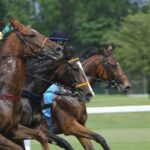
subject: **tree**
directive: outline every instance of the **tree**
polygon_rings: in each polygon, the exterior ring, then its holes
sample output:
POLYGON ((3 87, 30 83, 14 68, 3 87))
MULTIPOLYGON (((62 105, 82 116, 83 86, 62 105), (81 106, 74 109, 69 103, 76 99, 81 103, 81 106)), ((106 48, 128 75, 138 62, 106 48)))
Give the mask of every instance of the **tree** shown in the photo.
POLYGON ((27 0, 22 1, 18 0, 1 0, 0 3, 0 9, 1 11, 0 16, 0 20, 1 20, 6 24, 7 24, 10 18, 15 18, 26 24, 32 24, 32 20, 34 13, 34 9, 35 9, 31 2, 33 1, 29 0, 31 1, 27 0))
POLYGON ((90 45, 99 46, 101 42, 102 43, 105 42, 104 35, 109 33, 113 28, 117 28, 121 21, 122 16, 126 16, 132 7, 128 1, 129 0, 124 0, 122 1, 118 0, 110 1, 112 0, 105 1, 107 0, 81 0, 83 1, 77 0, 68 0, 66 3, 66 0, 48 0, 50 1, 42 0, 33 0, 39 3, 40 7, 40 9, 39 18, 36 18, 35 26, 45 34, 49 35, 53 29, 60 28, 64 30, 69 36, 71 38, 71 42, 76 48, 81 49, 90 45))

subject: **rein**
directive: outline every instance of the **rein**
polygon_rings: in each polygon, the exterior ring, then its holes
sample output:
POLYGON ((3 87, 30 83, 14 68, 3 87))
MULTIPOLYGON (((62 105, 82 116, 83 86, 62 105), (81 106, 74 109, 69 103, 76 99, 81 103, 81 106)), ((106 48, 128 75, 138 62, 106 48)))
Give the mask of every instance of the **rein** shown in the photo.
MULTIPOLYGON (((13 29, 13 30, 9 32, 9 34, 7 33, 9 37, 10 34, 10 33, 15 32, 17 36, 21 42, 22 44, 23 42, 23 44, 26 48, 30 48, 33 49, 34 53, 35 52, 38 50, 34 50, 31 46, 32 44, 28 41, 25 39, 24 40, 23 32, 29 28, 31 27, 29 26, 26 27, 20 31, 13 29)), ((9 57, 16 57, 20 58, 31 57, 36 58, 34 57, 38 58, 40 57, 35 54, 29 55, 25 54, 23 55, 0 55, 0 57, 4 57, 2 58, 9 57)), ((45 38, 41 45, 42 46, 39 46, 41 50, 44 48, 45 44, 48 39, 49 38, 45 38)))
MULTIPOLYGON (((75 88, 79 88, 83 86, 87 86, 89 83, 89 81, 81 83, 77 83, 75 86, 75 88)), ((79 61, 79 58, 74 58, 68 61, 70 64, 70 62, 79 61)), ((72 74, 72 72, 68 64, 68 69, 70 74, 72 74)), ((71 77, 72 77, 72 76, 71 75, 71 77)))
POLYGON ((0 94, 0 100, 7 101, 9 101, 13 103, 14 102, 20 101, 21 97, 22 96, 18 96, 7 94, 0 94))
POLYGON ((51 81, 45 79, 38 76, 27 73, 25 73, 26 75, 34 78, 39 79, 47 83, 58 85, 58 86, 63 87, 66 89, 73 91, 76 91, 74 89, 67 86, 65 86, 61 84, 51 81))

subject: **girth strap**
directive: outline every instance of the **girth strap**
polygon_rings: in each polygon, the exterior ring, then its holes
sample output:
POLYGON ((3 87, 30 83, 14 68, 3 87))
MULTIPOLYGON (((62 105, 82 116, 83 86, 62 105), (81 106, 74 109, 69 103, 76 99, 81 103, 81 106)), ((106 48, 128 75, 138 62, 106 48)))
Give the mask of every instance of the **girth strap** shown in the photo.
POLYGON ((14 102, 19 101, 21 98, 21 96, 17 96, 9 94, 0 94, 0 100, 14 102))

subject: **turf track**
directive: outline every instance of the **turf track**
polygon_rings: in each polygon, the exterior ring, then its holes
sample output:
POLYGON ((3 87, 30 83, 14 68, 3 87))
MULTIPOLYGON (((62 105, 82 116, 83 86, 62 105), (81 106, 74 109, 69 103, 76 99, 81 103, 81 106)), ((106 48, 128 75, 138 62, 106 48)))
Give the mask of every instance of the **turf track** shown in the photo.
MULTIPOLYGON (((150 150, 150 112, 145 112, 137 113, 133 112, 135 113, 128 113, 106 114, 90 114, 87 123, 88 128, 89 128, 98 133, 99 133, 104 136, 110 145, 111 149, 114 150, 150 150)), ((123 96, 117 95, 113 95, 115 96, 96 96, 91 102, 86 105, 92 107, 97 106, 110 106, 139 105, 150 105, 150 98, 138 97, 123 96)), ((75 149, 76 150, 83 150, 83 149, 75 138, 71 136, 67 137, 60 135, 66 138, 72 145, 75 149)), ((37 142, 33 141, 32 142, 32 149, 30 150, 41 150, 40 146, 37 142)), ((101 146, 94 142, 93 142, 95 149, 96 150, 102 150, 101 146)), ((62 150, 61 148, 51 145, 50 146, 51 150, 62 150)))

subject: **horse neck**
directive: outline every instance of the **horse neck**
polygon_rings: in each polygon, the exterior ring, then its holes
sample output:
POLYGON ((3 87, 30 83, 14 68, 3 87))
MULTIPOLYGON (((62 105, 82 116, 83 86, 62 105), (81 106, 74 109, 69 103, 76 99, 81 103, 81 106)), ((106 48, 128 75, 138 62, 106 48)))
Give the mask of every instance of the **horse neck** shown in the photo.
POLYGON ((20 95, 24 82, 24 76, 25 64, 24 60, 20 57, 17 57, 23 54, 23 48, 19 40, 15 34, 11 33, 11 34, 7 39, 1 50, 0 58, 1 56, 0 63, 0 71, 1 69, 0 83, 1 87, 0 88, 1 93, 6 94, 8 93, 14 95, 20 95), (7 57, 2 57, 5 56, 7 57), (13 42, 12 40, 13 38, 13 42))
POLYGON ((87 59, 83 62, 82 63, 84 70, 86 74, 89 78, 91 80, 89 80, 91 85, 93 86, 93 84, 94 84, 96 80, 93 79, 97 78, 101 76, 101 78, 103 73, 106 73, 103 67, 103 58, 105 58, 101 55, 95 55, 87 59), (101 74, 99 74, 100 72, 101 74))
POLYGON ((67 64, 62 64, 57 70, 53 79, 51 80, 54 82, 56 82, 62 85, 64 85, 64 87, 71 89, 69 88, 73 88, 73 84, 77 81, 75 81, 75 77, 74 77, 72 72, 69 71, 69 68, 66 67, 68 67, 67 64))
POLYGON ((49 81, 48 77, 50 76, 47 76, 47 78, 43 76, 39 78, 42 78, 40 79, 35 79, 29 84, 25 86, 25 90, 29 91, 29 92, 37 94, 42 95, 45 91, 50 85, 50 83, 42 80, 43 79, 49 81))
MULTIPOLYGON (((53 63, 49 64, 47 63, 45 67, 43 65, 42 68, 44 67, 45 68, 44 72, 41 73, 41 71, 39 75, 38 73, 33 77, 32 78, 29 74, 29 79, 33 79, 31 80, 30 80, 26 83, 25 88, 25 89, 33 93, 35 93, 41 95, 45 92, 45 91, 52 83, 51 81, 55 78, 55 74, 61 63, 58 63, 54 62, 56 63, 51 64, 53 63), (52 69, 51 69, 47 66, 53 66, 52 69)), ((55 81, 58 82, 60 81, 55 81)))

